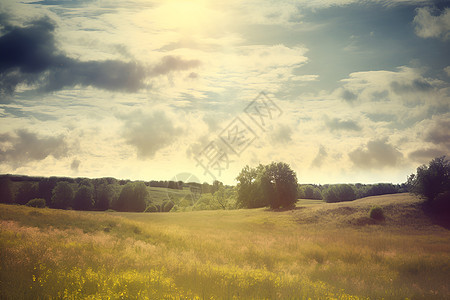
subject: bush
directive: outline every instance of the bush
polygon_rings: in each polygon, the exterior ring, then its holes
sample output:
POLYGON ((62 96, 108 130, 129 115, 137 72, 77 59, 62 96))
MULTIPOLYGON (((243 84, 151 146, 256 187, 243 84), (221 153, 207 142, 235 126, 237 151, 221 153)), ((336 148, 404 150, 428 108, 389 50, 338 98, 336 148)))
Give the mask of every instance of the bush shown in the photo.
POLYGON ((46 203, 45 199, 39 198, 34 198, 36 199, 32 199, 26 203, 26 206, 34 207, 39 208, 45 208, 46 204, 46 203))
POLYGON ((384 213, 381 207, 377 206, 375 206, 370 209, 369 216, 370 218, 376 220, 381 221, 385 219, 384 213))
POLYGON ((436 211, 445 212, 450 212, 450 191, 444 191, 446 192, 439 193, 435 198, 433 203, 433 207, 436 211))

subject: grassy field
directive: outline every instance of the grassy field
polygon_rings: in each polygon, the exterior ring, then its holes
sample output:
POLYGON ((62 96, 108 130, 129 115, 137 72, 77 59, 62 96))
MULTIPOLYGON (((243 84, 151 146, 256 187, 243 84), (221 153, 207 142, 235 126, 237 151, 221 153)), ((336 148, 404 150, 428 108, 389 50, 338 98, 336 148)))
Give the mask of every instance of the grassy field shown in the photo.
POLYGON ((325 204, 320 201, 300 200, 295 210, 275 211, 264 209, 225 211, 205 211, 174 213, 117 213, 81 212, 0 205, 0 299, 76 298, 205 299, 404 299, 444 299, 450 297, 450 231, 432 223, 420 210, 419 200, 407 194, 398 194, 366 198, 347 203, 325 204), (385 211, 386 221, 376 222, 367 217, 372 205, 381 206, 385 211))

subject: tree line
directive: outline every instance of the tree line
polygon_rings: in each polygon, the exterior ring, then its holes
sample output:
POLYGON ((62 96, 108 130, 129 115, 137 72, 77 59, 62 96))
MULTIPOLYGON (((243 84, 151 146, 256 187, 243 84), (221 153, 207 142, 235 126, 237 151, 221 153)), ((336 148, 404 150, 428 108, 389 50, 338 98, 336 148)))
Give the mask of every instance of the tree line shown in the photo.
POLYGON ((102 211, 110 209, 118 211, 132 211, 141 212, 152 206, 148 211, 170 211, 176 204, 170 199, 161 203, 152 203, 149 194, 149 187, 157 187, 178 190, 189 188, 200 195, 206 193, 215 193, 223 184, 218 180, 211 185, 206 182, 202 184, 193 182, 185 183, 181 181, 142 181, 120 180, 113 178, 99 178, 95 179, 59 177, 37 177, 6 175, 0 175, 0 203, 16 204, 43 207, 47 206, 53 208, 65 209, 69 208, 77 210, 97 210, 102 211))
POLYGON ((408 187, 406 183, 398 184, 387 183, 367 184, 355 183, 357 184, 337 184, 313 185, 309 184, 299 185, 298 192, 298 198, 303 199, 323 200, 327 202, 334 202, 349 201, 365 197, 408 192, 408 187))
POLYGON ((432 160, 428 165, 419 166, 416 173, 409 176, 407 182, 400 184, 383 183, 375 184, 344 184, 322 185, 298 184, 297 176, 287 163, 273 161, 271 164, 254 167, 245 166, 236 178, 238 184, 234 187, 226 186, 216 180, 214 184, 176 181, 141 181, 119 180, 110 177, 94 179, 80 178, 54 177, 49 178, 6 175, 0 175, 0 203, 26 204, 31 206, 83 210, 106 210, 111 209, 119 211, 154 212, 217 209, 227 209, 269 207, 275 209, 293 207, 299 198, 322 200, 328 202, 350 201, 364 197, 395 193, 412 192, 424 198, 427 208, 440 212, 450 212, 450 161, 444 156, 432 160), (186 189, 190 192, 189 197, 168 195, 168 200, 153 203, 148 195, 150 187, 163 188, 174 191, 186 189))

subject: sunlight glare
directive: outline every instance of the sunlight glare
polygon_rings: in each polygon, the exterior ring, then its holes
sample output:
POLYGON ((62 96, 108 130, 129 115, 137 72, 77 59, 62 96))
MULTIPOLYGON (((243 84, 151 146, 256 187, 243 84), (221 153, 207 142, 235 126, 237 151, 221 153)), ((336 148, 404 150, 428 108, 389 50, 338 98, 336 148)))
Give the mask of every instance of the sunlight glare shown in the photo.
POLYGON ((213 24, 212 19, 213 14, 210 8, 208 8, 207 1, 203 0, 173 0, 169 1, 166 1, 157 9, 158 21, 161 22, 171 29, 175 29, 181 33, 189 34, 200 33, 209 27, 213 24))

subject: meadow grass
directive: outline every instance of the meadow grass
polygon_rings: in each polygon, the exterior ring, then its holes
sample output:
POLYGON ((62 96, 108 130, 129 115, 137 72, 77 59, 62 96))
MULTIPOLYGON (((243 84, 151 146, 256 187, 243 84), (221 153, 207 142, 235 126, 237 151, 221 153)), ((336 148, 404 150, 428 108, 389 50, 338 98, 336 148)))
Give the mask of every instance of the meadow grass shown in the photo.
POLYGON ((13 299, 49 298, 134 299, 404 299, 449 299, 450 257, 450 235, 448 230, 432 224, 417 208, 418 201, 409 195, 368 198, 346 203, 326 204, 319 202, 300 201, 295 210, 276 212, 265 209, 227 211, 205 211, 170 213, 121 213, 77 212, 4 205, 0 205, 0 298, 13 299), (368 217, 369 208, 376 204, 382 207, 386 214, 385 222, 376 223, 353 222, 368 217))

